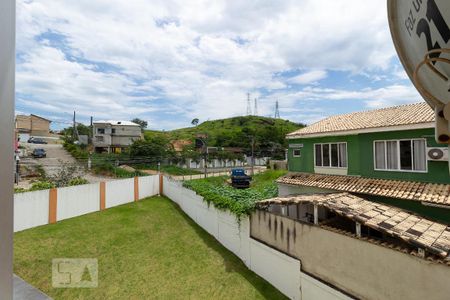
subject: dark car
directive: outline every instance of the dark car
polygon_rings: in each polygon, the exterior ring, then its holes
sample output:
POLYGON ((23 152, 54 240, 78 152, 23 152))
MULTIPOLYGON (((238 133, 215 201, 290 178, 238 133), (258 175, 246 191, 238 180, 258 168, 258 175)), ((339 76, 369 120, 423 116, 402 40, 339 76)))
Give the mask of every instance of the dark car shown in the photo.
POLYGON ((28 143, 41 144, 47 144, 47 142, 41 138, 30 138, 28 141, 28 143))
POLYGON ((246 174, 244 169, 237 168, 239 169, 233 169, 231 175, 231 183, 234 188, 241 188, 245 189, 250 187, 250 183, 252 179, 252 177, 251 177, 246 174))
POLYGON ((46 151, 44 149, 40 149, 38 148, 33 150, 32 155, 35 158, 45 158, 46 156, 46 151))

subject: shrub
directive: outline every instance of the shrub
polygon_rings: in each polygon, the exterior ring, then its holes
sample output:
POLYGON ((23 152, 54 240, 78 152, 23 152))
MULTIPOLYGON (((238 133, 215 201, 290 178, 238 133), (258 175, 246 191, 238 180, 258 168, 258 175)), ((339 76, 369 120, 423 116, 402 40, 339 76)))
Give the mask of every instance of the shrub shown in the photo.
POLYGON ((89 184, 89 181, 86 179, 79 177, 77 177, 69 181, 68 186, 75 186, 80 185, 89 184))
POLYGON ((31 189, 30 187, 29 191, 35 191, 42 190, 51 189, 56 187, 56 185, 50 182, 46 181, 40 181, 33 183, 31 189))

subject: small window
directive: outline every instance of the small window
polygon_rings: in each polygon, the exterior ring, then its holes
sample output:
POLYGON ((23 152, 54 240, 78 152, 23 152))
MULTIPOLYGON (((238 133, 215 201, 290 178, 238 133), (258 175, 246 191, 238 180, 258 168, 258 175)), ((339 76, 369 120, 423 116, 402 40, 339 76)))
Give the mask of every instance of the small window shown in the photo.
POLYGON ((98 134, 105 134, 105 129, 103 128, 98 128, 97 131, 98 134))
POLYGON ((114 128, 112 128, 112 134, 115 134, 116 133, 116 129, 114 128))
POLYGON ((299 149, 293 149, 293 157, 301 157, 301 150, 299 149))
POLYGON ((104 141, 104 137, 102 136, 96 136, 96 141, 99 142, 103 142, 104 141))

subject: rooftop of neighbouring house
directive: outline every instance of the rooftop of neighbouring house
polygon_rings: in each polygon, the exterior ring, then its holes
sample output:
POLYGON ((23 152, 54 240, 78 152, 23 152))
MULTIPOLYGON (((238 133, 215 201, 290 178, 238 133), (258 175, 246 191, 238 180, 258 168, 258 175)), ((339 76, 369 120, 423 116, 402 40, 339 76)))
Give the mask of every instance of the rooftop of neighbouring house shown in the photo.
POLYGON ((397 106, 373 110, 332 116, 291 133, 287 135, 288 139, 298 138, 317 135, 336 134, 336 133, 343 134, 350 133, 369 132, 375 129, 386 128, 394 130, 404 127, 425 128, 430 128, 435 120, 434 111, 424 102, 397 106))
POLYGON ((258 202, 258 206, 261 210, 271 205, 312 204, 326 208, 336 214, 398 239, 414 247, 422 248, 432 254, 442 258, 447 258, 450 252, 450 227, 440 223, 434 222, 401 209, 394 207, 369 201, 347 193, 335 193, 333 194, 297 195, 295 196, 271 199, 258 202))
POLYGON ((141 126, 133 122, 129 121, 111 120, 107 120, 109 121, 95 121, 94 124, 103 124, 116 125, 133 126, 141 126))
POLYGON ((365 178, 353 176, 313 174, 309 173, 291 173, 279 179, 277 182, 284 184, 315 187, 332 190, 362 194, 394 198, 398 199, 418 201, 437 205, 450 206, 450 184, 443 184, 420 182, 396 180, 380 179, 365 178))

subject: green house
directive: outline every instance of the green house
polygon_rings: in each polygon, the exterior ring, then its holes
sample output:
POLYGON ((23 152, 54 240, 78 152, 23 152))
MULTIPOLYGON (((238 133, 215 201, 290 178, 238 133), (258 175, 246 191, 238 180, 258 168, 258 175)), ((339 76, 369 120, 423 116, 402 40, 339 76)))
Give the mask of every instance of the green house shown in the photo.
POLYGON ((435 143, 434 130, 434 112, 425 102, 361 112, 333 116, 286 135, 289 142, 288 159, 288 166, 290 173, 279 181, 281 195, 343 191, 365 196, 370 200, 383 202, 418 212, 442 221, 450 222, 450 183, 448 154, 448 146, 435 143))

